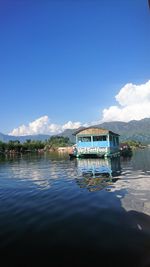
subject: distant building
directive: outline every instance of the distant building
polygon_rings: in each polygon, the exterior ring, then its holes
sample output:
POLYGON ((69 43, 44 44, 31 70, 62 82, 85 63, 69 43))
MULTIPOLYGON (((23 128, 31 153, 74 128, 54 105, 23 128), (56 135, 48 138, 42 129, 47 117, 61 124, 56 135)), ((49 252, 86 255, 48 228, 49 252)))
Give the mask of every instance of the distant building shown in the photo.
POLYGON ((76 150, 74 154, 76 154, 76 157, 105 157, 119 154, 119 135, 111 131, 104 129, 96 127, 89 127, 80 130, 74 133, 76 137, 76 150))

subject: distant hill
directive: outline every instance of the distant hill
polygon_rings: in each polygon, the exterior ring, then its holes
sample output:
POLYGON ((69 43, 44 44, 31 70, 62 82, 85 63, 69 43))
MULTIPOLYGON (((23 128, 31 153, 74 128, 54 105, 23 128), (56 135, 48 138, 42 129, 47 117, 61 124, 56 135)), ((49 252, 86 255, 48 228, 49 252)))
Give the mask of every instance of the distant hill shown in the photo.
POLYGON ((39 140, 43 141, 50 138, 50 135, 41 135, 43 134, 35 135, 19 136, 13 136, 7 135, 0 133, 0 141, 7 142, 9 142, 11 140, 13 141, 18 140, 22 143, 26 141, 27 139, 34 140, 39 140))
MULTIPOLYGON (((118 121, 110 122, 106 122, 101 124, 95 125, 93 126, 96 126, 100 128, 104 128, 112 131, 119 134, 120 135, 120 139, 121 141, 128 140, 134 140, 139 141, 146 144, 150 144, 150 118, 146 118, 138 121, 134 120, 133 120, 129 122, 122 122, 118 121)), ((68 136, 72 142, 75 142, 75 138, 72 134, 76 131, 71 129, 69 131, 69 129, 60 134, 63 136, 68 136)))
POLYGON ((134 140, 139 141, 146 144, 150 144, 150 118, 146 118, 138 121, 134 120, 133 120, 127 123, 125 122, 109 122, 97 125, 100 127, 102 127, 110 130, 119 134, 120 134, 120 139, 121 141, 128 140, 134 140))
MULTIPOLYGON (((95 125, 93 126, 96 126, 100 128, 104 128, 112 131, 116 133, 120 134, 120 139, 121 141, 128 140, 134 140, 139 141, 146 144, 150 144, 150 118, 146 118, 138 121, 134 120, 133 120, 129 122, 122 122, 118 121, 112 122, 106 122, 101 124, 95 125)), ((18 140, 22 142, 26 141, 27 139, 36 140, 42 140, 42 141, 50 138, 52 136, 48 135, 40 135, 20 136, 11 136, 0 133, 0 140, 4 142, 8 142, 10 140, 18 140)), ((77 130, 72 129, 68 129, 58 135, 60 136, 69 137, 72 143, 76 142, 75 141, 75 136, 73 136, 73 133, 77 130)))

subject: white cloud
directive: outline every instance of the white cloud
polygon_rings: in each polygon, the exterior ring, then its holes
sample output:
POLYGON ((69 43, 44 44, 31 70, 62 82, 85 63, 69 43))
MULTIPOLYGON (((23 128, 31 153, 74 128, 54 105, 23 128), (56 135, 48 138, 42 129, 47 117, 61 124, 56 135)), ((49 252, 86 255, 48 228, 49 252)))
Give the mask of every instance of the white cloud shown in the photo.
POLYGON ((48 116, 43 116, 31 122, 27 125, 22 125, 17 128, 13 129, 12 132, 9 133, 9 135, 18 136, 30 135, 43 134, 56 134, 61 132, 65 130, 66 129, 75 129, 80 127, 81 125, 81 123, 79 122, 75 122, 69 121, 63 125, 61 125, 52 123, 51 124, 48 116))
POLYGON ((127 122, 131 120, 139 120, 148 117, 150 117, 150 80, 144 84, 138 85, 137 85, 130 83, 126 84, 119 92, 116 96, 116 100, 119 104, 115 106, 110 106, 110 107, 103 110, 103 116, 102 121, 125 121, 127 122))
POLYGON ((80 127, 81 127, 81 123, 80 122, 76 122, 68 121, 67 123, 62 126, 62 128, 63 130, 68 129, 76 129, 80 127))
POLYGON ((119 92, 115 97, 117 102, 117 106, 111 106, 108 108, 104 108, 103 113, 102 120, 90 122, 90 123, 81 124, 81 122, 75 122, 69 121, 62 125, 53 123, 51 123, 48 116, 43 116, 31 122, 27 125, 22 125, 17 128, 13 129, 11 133, 8 134, 16 136, 21 135, 46 134, 55 134, 60 133, 67 129, 76 129, 82 126, 86 127, 97 124, 107 121, 125 121, 127 122, 131 120, 139 120, 150 116, 150 80, 144 84, 137 85, 130 83, 126 84, 123 88, 121 88, 119 92))

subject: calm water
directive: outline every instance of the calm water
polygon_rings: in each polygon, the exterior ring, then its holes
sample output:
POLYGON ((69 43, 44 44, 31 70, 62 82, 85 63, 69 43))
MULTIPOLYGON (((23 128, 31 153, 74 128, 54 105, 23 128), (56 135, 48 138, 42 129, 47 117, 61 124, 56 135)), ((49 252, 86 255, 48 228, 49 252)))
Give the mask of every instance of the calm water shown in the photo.
POLYGON ((5 258, 5 263, 1 266, 64 266, 107 266, 135 266, 137 267, 150 266, 150 149, 136 151, 131 159, 114 159, 114 161, 98 159, 92 159, 70 160, 68 156, 51 154, 45 155, 26 155, 19 157, 0 158, 0 251, 1 259, 5 258))

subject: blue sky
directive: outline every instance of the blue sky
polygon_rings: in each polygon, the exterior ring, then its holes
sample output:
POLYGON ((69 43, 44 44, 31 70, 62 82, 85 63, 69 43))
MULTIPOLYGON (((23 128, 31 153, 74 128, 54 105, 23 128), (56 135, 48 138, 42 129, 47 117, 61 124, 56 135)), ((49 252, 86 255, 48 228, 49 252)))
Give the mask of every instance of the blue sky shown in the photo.
MULTIPOLYGON (((55 132, 50 129, 55 128, 57 133, 65 124, 74 127, 74 121, 81 124, 107 120, 122 120, 127 121, 134 118, 127 115, 127 110, 122 110, 127 103, 122 103, 122 98, 142 95, 144 89, 144 106, 150 98, 150 47, 150 12, 148 8, 147 0, 78 0, 11 0, 0 0, 0 96, 0 132, 6 133, 42 133, 55 132), (124 115, 118 117, 119 112, 124 115), (18 128, 24 126, 20 132, 18 128), (15 127, 16 131, 12 132, 15 127)), ((147 112, 135 114, 135 120, 145 117, 150 117, 150 107, 147 112)), ((135 106, 140 109, 139 103, 133 100, 128 111, 128 115, 135 106)))

